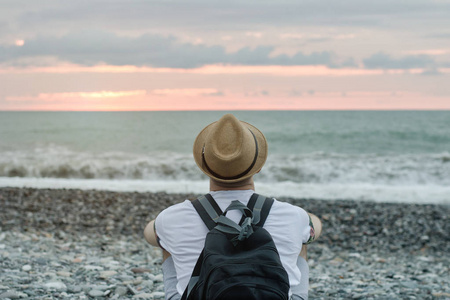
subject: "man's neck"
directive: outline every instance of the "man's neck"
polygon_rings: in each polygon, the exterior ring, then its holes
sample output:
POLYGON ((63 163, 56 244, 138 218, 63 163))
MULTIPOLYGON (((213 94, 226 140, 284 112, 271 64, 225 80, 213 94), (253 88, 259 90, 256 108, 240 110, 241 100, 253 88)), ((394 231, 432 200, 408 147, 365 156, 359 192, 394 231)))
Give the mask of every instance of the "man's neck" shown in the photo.
POLYGON ((229 184, 225 183, 221 183, 213 180, 210 180, 210 191, 215 191, 236 190, 255 190, 255 188, 253 178, 250 178, 244 182, 238 183, 233 183, 229 184))

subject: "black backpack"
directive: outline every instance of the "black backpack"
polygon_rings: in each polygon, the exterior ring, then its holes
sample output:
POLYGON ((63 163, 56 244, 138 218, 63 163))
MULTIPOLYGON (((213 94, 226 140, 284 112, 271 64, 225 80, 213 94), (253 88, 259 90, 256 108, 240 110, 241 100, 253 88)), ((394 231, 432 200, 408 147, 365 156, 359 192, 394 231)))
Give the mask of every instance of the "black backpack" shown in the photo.
POLYGON ((182 296, 181 300, 210 300, 231 299, 235 300, 244 299, 248 300, 255 299, 261 300, 265 299, 288 300, 290 287, 287 273, 283 267, 277 250, 271 236, 263 227, 274 200, 254 193, 249 201, 248 207, 237 200, 233 201, 223 214, 220 208, 209 193, 192 202, 195 208, 210 231, 206 237, 205 244, 196 264, 188 285, 182 296), (229 210, 240 210, 243 214, 241 221, 237 224, 225 216, 229 210))

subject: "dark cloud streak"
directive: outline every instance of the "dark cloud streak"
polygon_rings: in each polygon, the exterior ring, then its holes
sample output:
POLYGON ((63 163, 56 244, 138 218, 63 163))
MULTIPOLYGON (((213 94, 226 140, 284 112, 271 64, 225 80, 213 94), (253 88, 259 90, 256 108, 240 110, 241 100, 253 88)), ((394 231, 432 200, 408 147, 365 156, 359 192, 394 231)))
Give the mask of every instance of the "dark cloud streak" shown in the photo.
POLYGON ((403 0, 393 1, 387 0, 367 1, 362 4, 360 0, 338 1, 331 0, 325 1, 260 1, 256 4, 252 1, 215 1, 211 0, 183 1, 151 1, 145 0, 131 1, 85 1, 55 2, 54 6, 26 12, 29 2, 18 1, 16 5, 23 5, 25 12, 19 17, 18 22, 24 26, 40 26, 44 24, 58 24, 65 23, 68 27, 72 21, 81 26, 88 26, 93 23, 99 24, 100 28, 107 30, 113 29, 138 29, 143 26, 176 28, 180 26, 205 30, 228 30, 232 28, 248 28, 266 26, 296 26, 300 25, 331 26, 371 26, 380 25, 389 26, 394 22, 399 22, 406 19, 409 26, 411 20, 416 20, 419 13, 422 20, 446 20, 450 10, 450 3, 425 0, 403 0))
POLYGON ((27 58, 43 56, 52 56, 62 60, 88 66, 104 63, 114 65, 128 65, 179 68, 193 68, 211 64, 262 65, 335 65, 330 52, 314 52, 310 54, 296 53, 293 57, 285 55, 270 56, 275 48, 271 46, 262 46, 254 48, 246 47, 232 53, 227 53, 224 46, 208 46, 201 44, 181 43, 173 36, 144 35, 136 38, 120 36, 111 33, 95 31, 68 34, 62 37, 39 37, 35 39, 26 41, 24 46, 20 47, 12 46, 6 46, 0 47, 0 61, 9 62, 23 58, 27 58))
POLYGON ((436 63, 433 58, 427 55, 412 55, 406 56, 399 58, 394 58, 384 53, 380 52, 373 55, 363 60, 364 66, 369 69, 403 69, 424 68, 433 67, 436 63))

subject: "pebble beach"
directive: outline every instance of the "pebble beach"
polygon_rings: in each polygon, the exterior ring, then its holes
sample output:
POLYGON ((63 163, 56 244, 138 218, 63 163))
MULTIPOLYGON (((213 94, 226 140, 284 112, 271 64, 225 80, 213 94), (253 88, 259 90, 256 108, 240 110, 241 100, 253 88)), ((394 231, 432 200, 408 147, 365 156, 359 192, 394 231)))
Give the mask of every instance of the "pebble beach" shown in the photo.
MULTIPOLYGON (((199 196, 184 194, 113 192, 89 190, 11 188, 0 188, 0 299, 164 299, 160 250, 147 244, 143 238, 142 232, 146 224, 162 210, 170 205, 199 196)), ((309 299, 450 299, 450 205, 430 205, 359 202, 341 200, 331 201, 307 199, 279 198, 314 213, 322 219, 324 230, 320 239, 308 247, 310 271, 309 299)))

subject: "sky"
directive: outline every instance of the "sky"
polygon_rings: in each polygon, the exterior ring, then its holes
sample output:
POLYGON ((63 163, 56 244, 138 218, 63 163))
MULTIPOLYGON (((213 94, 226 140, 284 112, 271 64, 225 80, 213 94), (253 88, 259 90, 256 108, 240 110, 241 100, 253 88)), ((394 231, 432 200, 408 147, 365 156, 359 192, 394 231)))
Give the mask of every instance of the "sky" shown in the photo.
POLYGON ((38 1, 0 0, 0 110, 90 111, 193 110, 355 110, 368 109, 391 110, 450 110, 450 0, 382 0, 372 1, 350 0, 345 1, 279 0, 238 1, 194 0, 187 1, 117 0, 38 1))

